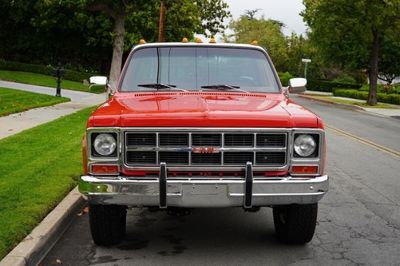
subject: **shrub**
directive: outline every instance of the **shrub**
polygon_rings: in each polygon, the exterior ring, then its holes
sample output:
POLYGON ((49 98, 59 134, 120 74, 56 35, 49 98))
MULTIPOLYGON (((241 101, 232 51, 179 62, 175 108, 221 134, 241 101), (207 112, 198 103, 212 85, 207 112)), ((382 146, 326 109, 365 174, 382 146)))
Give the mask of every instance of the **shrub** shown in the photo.
POLYGON ((288 83, 290 79, 294 77, 293 75, 288 72, 279 72, 278 74, 280 79, 283 86, 288 86, 288 83))
MULTIPOLYGON (((351 98, 363 100, 367 100, 368 98, 368 91, 363 91, 351 89, 334 89, 333 91, 333 95, 336 96, 346 97, 351 98)), ((377 93, 377 98, 379 103, 380 102, 400 105, 400 96, 399 94, 395 94, 377 93)))
MULTIPOLYGON (((381 84, 378 84, 377 89, 377 90, 379 93, 396 94, 400 94, 400 85, 392 85, 387 89, 385 89, 385 86, 381 84)), ((365 91, 369 91, 369 85, 367 84, 368 85, 363 85, 360 89, 360 90, 365 91)))
POLYGON ((352 84, 356 84, 356 80, 351 76, 345 73, 343 73, 337 77, 332 81, 336 83, 352 84))
POLYGON ((355 84, 339 83, 330 81, 318 80, 308 80, 307 89, 313 91, 317 91, 332 92, 334 87, 335 88, 342 88, 353 89, 357 90, 361 88, 361 84, 355 84))
MULTIPOLYGON (((4 70, 15 71, 29 72, 34 73, 47 75, 54 76, 54 69, 53 67, 49 65, 47 66, 31 64, 16 62, 11 61, 7 61, 0 59, 0 69, 4 70)), ((63 79, 74 81, 81 82, 86 79, 87 79, 91 76, 96 75, 95 73, 84 72, 80 72, 72 70, 66 69, 65 75, 64 75, 63 79)))

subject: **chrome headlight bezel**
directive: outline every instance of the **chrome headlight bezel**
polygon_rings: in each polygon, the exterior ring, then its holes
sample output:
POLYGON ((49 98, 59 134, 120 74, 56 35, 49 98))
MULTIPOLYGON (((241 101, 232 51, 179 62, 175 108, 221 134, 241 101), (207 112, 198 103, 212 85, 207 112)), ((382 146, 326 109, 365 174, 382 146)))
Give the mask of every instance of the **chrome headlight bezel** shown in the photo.
POLYGON ((302 133, 298 133, 294 135, 293 147, 293 151, 294 157, 299 158, 314 158, 319 156, 319 135, 317 134, 302 133))
POLYGON ((117 134, 112 132, 97 132, 91 134, 91 155, 94 157, 98 158, 102 158, 117 157, 117 149, 118 145, 117 138, 117 134), (103 143, 109 143, 109 151, 102 151, 100 147, 97 146, 101 143, 101 139, 103 143))

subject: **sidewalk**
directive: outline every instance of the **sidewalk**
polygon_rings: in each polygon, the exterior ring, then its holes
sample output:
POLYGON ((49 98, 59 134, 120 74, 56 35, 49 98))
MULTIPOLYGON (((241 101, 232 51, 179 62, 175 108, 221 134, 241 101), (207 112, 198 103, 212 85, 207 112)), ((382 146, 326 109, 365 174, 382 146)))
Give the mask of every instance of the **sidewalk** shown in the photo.
POLYGON ((369 113, 377 115, 398 118, 400 118, 400 106, 393 105, 394 109, 384 108, 371 108, 355 105, 340 103, 338 103, 327 100, 320 99, 312 97, 313 96, 330 96, 335 98, 338 99, 346 100, 356 102, 365 102, 364 100, 342 97, 334 97, 332 93, 323 92, 311 91, 307 91, 303 94, 302 94, 297 95, 301 98, 309 99, 309 100, 321 102, 331 104, 340 105, 348 107, 351 107, 358 110, 362 110, 369 113))
MULTIPOLYGON (((85 108, 103 103, 106 99, 106 94, 95 94, 77 91, 62 89, 61 93, 63 97, 71 98, 70 102, 63 103, 52 106, 32 109, 24 112, 18 113, 3 117, 0 117, 0 139, 16 134, 22 131, 53 120, 58 118, 78 111, 85 108)), ((0 80, 0 87, 15 89, 44 94, 55 95, 55 88, 46 87, 10 82, 0 80)))

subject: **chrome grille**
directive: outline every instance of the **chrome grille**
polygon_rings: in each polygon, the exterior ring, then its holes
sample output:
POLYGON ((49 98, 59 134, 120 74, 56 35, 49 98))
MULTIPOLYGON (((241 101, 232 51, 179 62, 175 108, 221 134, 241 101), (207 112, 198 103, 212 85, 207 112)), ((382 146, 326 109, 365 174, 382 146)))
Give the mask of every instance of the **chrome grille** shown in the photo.
POLYGON ((160 133, 162 134, 159 134, 159 145, 162 146, 172 146, 170 147, 179 146, 188 146, 189 144, 189 135, 187 134, 175 134, 167 133, 169 134, 164 133, 160 133))
POLYGON ((264 132, 215 132, 197 131, 193 132, 183 131, 171 132, 165 131, 157 132, 144 131, 124 131, 125 147, 125 152, 124 163, 129 167, 158 167, 160 162, 164 162, 168 165, 176 167, 182 167, 189 166, 193 168, 198 167, 198 170, 220 166, 225 167, 244 167, 247 162, 252 162, 255 167, 260 167, 269 169, 274 167, 281 169, 287 166, 287 159, 288 155, 287 151, 288 133, 284 131, 264 132))
POLYGON ((259 147, 269 147, 267 146, 276 147, 285 147, 286 145, 286 135, 280 134, 257 134, 257 136, 256 145, 259 147))
POLYGON ((130 146, 156 146, 156 134, 147 134, 144 133, 140 134, 129 134, 127 137, 127 145, 130 146))
POLYGON ((248 162, 250 162, 254 163, 254 153, 252 152, 228 152, 224 153, 224 163, 228 165, 244 165, 248 162))
POLYGON ((220 147, 221 145, 221 134, 192 134, 192 146, 215 146, 220 147))
POLYGON ((189 161, 189 153, 187 152, 168 152, 163 151, 159 152, 159 161, 167 163, 169 165, 187 165, 189 161))
POLYGON ((254 144, 254 134, 225 134, 224 145, 227 147, 236 147, 234 146, 241 147, 252 147, 254 144))
POLYGON ((157 155, 156 152, 146 151, 128 151, 127 154, 127 163, 130 164, 140 165, 142 164, 149 165, 153 165, 157 163, 156 158, 157 155))

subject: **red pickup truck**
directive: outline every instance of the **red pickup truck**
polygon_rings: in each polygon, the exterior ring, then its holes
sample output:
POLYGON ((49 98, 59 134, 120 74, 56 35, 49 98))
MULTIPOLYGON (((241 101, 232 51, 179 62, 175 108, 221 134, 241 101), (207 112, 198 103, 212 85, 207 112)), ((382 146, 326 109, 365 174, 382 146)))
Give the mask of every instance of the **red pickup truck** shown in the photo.
POLYGON ((113 245, 124 239, 126 223, 126 208, 131 207, 145 207, 164 209, 231 207, 241 207, 245 210, 256 211, 261 207, 272 207, 276 233, 284 242, 300 244, 307 243, 312 239, 316 225, 318 202, 328 190, 328 176, 324 174, 325 162, 325 140, 323 123, 318 116, 289 99, 289 93, 305 90, 306 80, 299 78, 289 80, 289 87, 283 87, 267 53, 263 48, 255 45, 200 43, 156 43, 139 45, 133 48, 127 60, 115 92, 111 98, 92 113, 88 121, 86 135, 83 142, 83 154, 84 174, 80 179, 79 190, 88 199, 91 232, 94 242, 99 245, 113 245))

